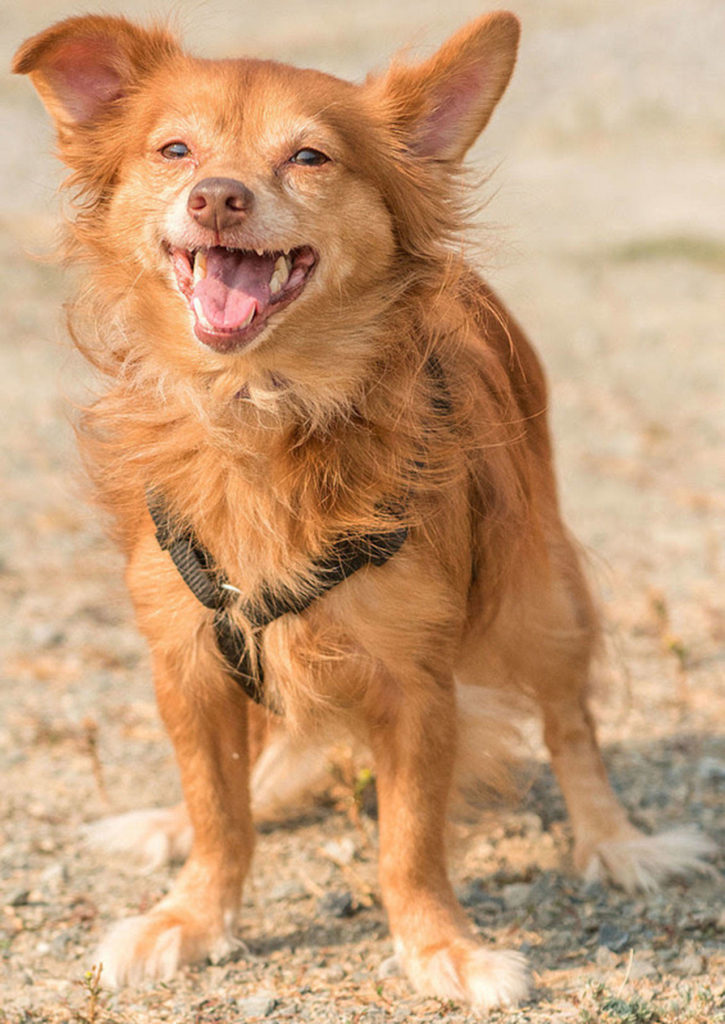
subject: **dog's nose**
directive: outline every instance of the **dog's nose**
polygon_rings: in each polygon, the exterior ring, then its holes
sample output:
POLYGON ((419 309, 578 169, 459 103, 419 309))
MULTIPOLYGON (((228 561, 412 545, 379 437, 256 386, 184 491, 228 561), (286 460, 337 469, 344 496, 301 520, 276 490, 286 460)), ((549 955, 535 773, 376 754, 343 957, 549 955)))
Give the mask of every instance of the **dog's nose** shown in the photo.
POLYGON ((239 223, 250 209, 254 198, 253 193, 241 182, 232 178, 210 177, 202 180, 193 187, 188 197, 187 208, 191 216, 203 227, 219 231, 233 226, 239 223))

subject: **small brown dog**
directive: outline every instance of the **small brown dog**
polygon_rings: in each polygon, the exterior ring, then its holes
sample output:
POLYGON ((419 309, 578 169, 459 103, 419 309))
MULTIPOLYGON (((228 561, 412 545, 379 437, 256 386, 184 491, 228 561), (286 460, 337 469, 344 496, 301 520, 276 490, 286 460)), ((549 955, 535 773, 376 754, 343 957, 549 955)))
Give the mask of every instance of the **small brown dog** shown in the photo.
MULTIPOLYGON (((487 122, 512 73, 519 32, 517 18, 501 11, 474 21, 420 65, 399 64, 358 86, 312 71, 256 60, 209 61, 188 57, 168 32, 101 15, 67 19, 24 43, 13 69, 30 75, 53 119, 79 211, 67 238, 69 256, 89 269, 72 321, 77 344, 107 379, 105 392, 83 419, 83 444, 102 502, 113 516, 140 625, 151 646, 159 708, 177 752, 193 836, 190 855, 171 892, 151 912, 115 926, 103 945, 104 977, 118 984, 169 975, 230 942, 254 843, 248 774, 260 752, 258 699, 279 715, 290 733, 314 738, 332 723, 366 741, 374 754, 379 799, 381 888, 399 958, 416 990, 485 1007, 518 1002, 529 988, 523 955, 484 949, 455 897, 446 871, 443 832, 460 731, 460 686, 508 688, 541 710, 548 748, 572 818, 576 867, 628 887, 653 885, 669 873, 698 869, 709 844, 687 829, 648 839, 631 826, 608 784, 586 703, 589 663, 597 638, 597 620, 575 549, 560 519, 546 420, 546 389, 537 357, 513 319, 458 254, 466 201, 460 161, 487 122)), ((162 811, 134 826, 136 840, 183 845, 186 817, 162 811)))

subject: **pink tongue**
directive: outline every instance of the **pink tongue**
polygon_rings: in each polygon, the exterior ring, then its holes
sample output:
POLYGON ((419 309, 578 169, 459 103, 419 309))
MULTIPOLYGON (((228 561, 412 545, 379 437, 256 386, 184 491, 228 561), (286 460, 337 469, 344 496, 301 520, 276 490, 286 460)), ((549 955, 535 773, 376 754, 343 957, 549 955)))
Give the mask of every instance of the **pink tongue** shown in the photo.
POLYGON ((192 294, 192 302, 199 301, 206 319, 214 328, 228 330, 242 326, 254 309, 267 307, 270 297, 269 283, 274 269, 274 257, 236 250, 230 252, 222 247, 211 247, 207 254, 207 275, 194 286, 192 294))

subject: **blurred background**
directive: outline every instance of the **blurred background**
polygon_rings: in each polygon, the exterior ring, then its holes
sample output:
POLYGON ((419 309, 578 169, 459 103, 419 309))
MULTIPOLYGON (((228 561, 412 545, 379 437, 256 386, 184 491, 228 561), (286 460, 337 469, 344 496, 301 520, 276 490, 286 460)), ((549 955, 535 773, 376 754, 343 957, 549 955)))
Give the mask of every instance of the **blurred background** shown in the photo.
MULTIPOLYGON (((550 374, 553 421, 564 504, 571 527, 588 550, 602 598, 610 643, 610 700, 604 707, 602 731, 618 782, 645 825, 695 818, 710 832, 722 827, 712 795, 725 777, 722 731, 725 702, 725 117, 725 3, 712 0, 510 0, 524 25, 518 68, 492 122, 469 159, 478 172, 493 172, 483 188, 488 201, 476 232, 483 270, 531 335, 550 374)), ((174 794, 172 759, 156 718, 145 652, 134 630, 116 556, 86 499, 72 436, 72 402, 85 392, 87 373, 66 342, 60 308, 70 284, 51 263, 34 258, 49 253, 59 223, 56 189, 62 173, 52 156, 52 133, 29 82, 5 75, 1 82, 0 278, 0 641, 4 653, 0 694, 0 762, 8 780, 0 795, 5 840, 3 878, 11 895, 27 868, 47 870, 47 851, 66 849, 80 820, 114 809, 165 801, 174 794)), ((486 9, 473 0, 371 0, 354 5, 330 0, 240 2, 176 2, 171 11, 190 50, 204 56, 268 56, 359 80, 402 46, 426 55, 458 26, 486 9)), ((4 7, 0 20, 3 67, 23 38, 80 9, 69 0, 36 0, 4 7)), ((129 0, 92 8, 145 19, 169 12, 165 6, 129 0)), ((36 946, 18 934, 12 947, 31 954, 36 946)))

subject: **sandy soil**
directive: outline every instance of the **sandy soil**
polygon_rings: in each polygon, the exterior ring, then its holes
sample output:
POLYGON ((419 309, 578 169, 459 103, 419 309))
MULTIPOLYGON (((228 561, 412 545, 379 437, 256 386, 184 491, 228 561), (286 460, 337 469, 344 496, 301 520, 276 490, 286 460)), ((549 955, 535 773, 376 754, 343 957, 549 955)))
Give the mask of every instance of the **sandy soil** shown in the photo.
MULTIPOLYGON (((609 696, 598 711, 614 782, 636 821, 651 829, 691 821, 722 841, 725 776, 725 404, 722 351, 725 304, 725 129, 723 125, 725 6, 719 0, 515 0, 526 29, 517 76, 473 160, 480 170, 494 169, 481 231, 482 263, 536 340, 550 371, 563 495, 571 525, 591 551, 610 635, 609 696)), ((174 983, 108 997, 88 977, 94 945, 111 920, 149 905, 170 883, 167 869, 143 875, 122 859, 102 858, 79 842, 81 825, 111 811, 166 804, 178 793, 172 755, 155 712, 145 650, 134 630, 118 563, 83 495, 69 420, 87 379, 64 339, 59 311, 66 286, 56 269, 27 257, 48 250, 57 221, 50 133, 27 81, 1 81, 2 120, 0 397, 2 490, 0 509, 0 636, 3 652, 0 737, 0 1022, 194 1022, 266 1020, 353 1022, 472 1020, 460 1007, 415 998, 385 960, 392 953, 374 879, 375 824, 365 816, 358 827, 346 809, 352 786, 342 782, 336 807, 264 832, 245 902, 239 954, 225 963, 185 971, 174 983)), ((485 937, 495 945, 527 949, 536 972, 536 997, 518 1012, 491 1014, 496 1022, 711 1022, 723 1019, 723 876, 674 885, 657 895, 633 899, 603 888, 586 889, 571 873, 562 804, 545 768, 541 770, 521 807, 486 810, 456 827, 455 881, 485 937)), ((188 42, 203 54, 262 53, 358 78, 402 43, 430 46, 481 8, 472 0, 361 3, 211 2, 175 5, 188 42)), ((76 8, 63 0, 38 0, 4 11, 0 26, 3 66, 20 40, 76 8)), ((148 3, 109 3, 106 10, 145 16, 148 3)))

